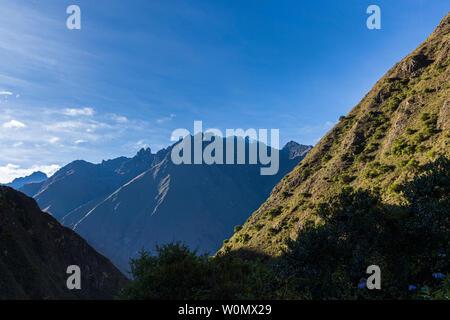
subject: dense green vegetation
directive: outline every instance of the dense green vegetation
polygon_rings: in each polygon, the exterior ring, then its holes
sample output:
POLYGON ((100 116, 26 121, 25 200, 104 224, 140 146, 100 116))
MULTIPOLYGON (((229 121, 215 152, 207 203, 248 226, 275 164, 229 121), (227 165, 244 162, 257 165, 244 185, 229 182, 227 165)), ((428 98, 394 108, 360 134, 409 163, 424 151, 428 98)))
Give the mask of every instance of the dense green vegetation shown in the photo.
MULTIPOLYGON (((308 222, 296 240, 288 242, 288 248, 281 257, 273 258, 244 250, 222 252, 213 257, 198 255, 180 243, 169 244, 156 248, 156 256, 143 252, 139 258, 131 261, 132 274, 134 279, 121 295, 122 299, 346 299, 384 298, 389 299, 449 299, 449 276, 444 277, 450 270, 449 258, 450 226, 448 211, 450 207, 450 161, 443 156, 435 161, 420 167, 420 171, 412 181, 395 187, 395 192, 402 193, 407 202, 403 205, 386 204, 377 192, 343 186, 339 193, 327 201, 315 205, 315 213, 322 219, 320 224, 308 222), (369 290, 358 286, 366 275, 366 267, 374 264, 380 266, 382 273, 382 290, 369 290)), ((272 228, 269 233, 277 232, 272 228)))
POLYGON ((131 261, 131 271, 134 279, 127 288, 126 287, 118 298, 123 299, 247 299, 262 299, 266 297, 272 297, 274 286, 272 275, 269 268, 256 260, 246 260, 229 255, 222 255, 212 258, 205 255, 198 255, 196 251, 192 251, 183 244, 178 242, 156 247, 156 255, 152 256, 146 252, 141 252, 140 257, 131 261))

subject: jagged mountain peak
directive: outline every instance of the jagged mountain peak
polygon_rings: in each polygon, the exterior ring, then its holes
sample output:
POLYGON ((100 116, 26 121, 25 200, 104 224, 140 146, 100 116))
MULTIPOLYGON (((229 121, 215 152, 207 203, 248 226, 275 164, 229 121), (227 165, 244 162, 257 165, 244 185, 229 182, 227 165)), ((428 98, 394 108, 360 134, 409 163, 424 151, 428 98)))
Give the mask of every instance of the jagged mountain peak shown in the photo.
POLYGON ((296 157, 300 157, 305 155, 314 147, 310 145, 303 145, 291 140, 292 141, 287 142, 281 150, 289 153, 289 158, 292 159, 296 157))
POLYGON ((141 148, 137 153, 135 157, 147 157, 153 154, 152 153, 152 152, 150 147, 146 147, 148 148, 141 148))

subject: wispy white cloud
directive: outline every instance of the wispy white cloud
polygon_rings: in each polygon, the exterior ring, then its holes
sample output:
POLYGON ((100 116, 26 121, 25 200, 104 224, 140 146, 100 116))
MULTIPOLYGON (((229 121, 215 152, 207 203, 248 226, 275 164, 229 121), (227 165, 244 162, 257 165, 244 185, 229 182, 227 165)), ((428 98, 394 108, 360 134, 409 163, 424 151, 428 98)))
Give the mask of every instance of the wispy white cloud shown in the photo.
POLYGON ((124 116, 120 116, 116 114, 113 114, 109 115, 111 119, 119 123, 125 123, 129 121, 127 117, 124 116))
POLYGON ((12 120, 3 124, 3 127, 7 129, 14 129, 23 128, 27 126, 23 123, 19 121, 15 120, 12 120))
POLYGON ((164 117, 156 120, 157 123, 160 124, 165 122, 171 120, 176 117, 176 114, 172 114, 174 113, 170 114, 168 117, 164 117))
POLYGON ((299 128, 298 131, 301 134, 315 134, 319 133, 322 134, 325 130, 325 132, 332 128, 336 123, 337 122, 328 121, 324 122, 324 123, 316 125, 310 125, 304 126, 299 128))
POLYGON ((0 95, 9 95, 7 96, 13 95, 13 93, 9 91, 2 90, 1 92, 0 90, 0 95))
POLYGON ((54 144, 58 142, 59 140, 60 142, 60 138, 58 137, 51 137, 48 141, 49 143, 54 144))
POLYGON ((77 108, 68 108, 64 109, 62 113, 65 115, 74 117, 75 116, 93 116, 94 114, 94 109, 89 107, 84 107, 86 108, 75 109, 77 108))

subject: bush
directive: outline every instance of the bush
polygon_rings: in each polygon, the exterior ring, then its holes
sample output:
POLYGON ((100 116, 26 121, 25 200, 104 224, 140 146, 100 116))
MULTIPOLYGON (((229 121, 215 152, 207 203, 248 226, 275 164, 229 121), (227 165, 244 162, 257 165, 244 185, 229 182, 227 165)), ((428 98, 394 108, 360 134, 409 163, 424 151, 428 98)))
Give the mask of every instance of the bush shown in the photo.
POLYGON ((148 252, 142 251, 137 259, 131 259, 130 265, 131 267, 132 279, 127 287, 119 294, 118 298, 135 300, 150 299, 174 300, 225 299, 251 299, 276 298, 274 290, 277 286, 275 282, 275 278, 270 272, 268 268, 257 260, 244 260, 227 253, 220 254, 211 259, 204 255, 198 255, 196 251, 191 251, 184 245, 178 242, 156 247, 156 254, 151 256, 148 252))
POLYGON ((242 226, 238 225, 236 225, 233 230, 234 230, 234 234, 235 233, 239 232, 242 228, 242 226))
POLYGON ((311 198, 312 194, 307 192, 302 192, 301 191, 300 196, 306 198, 311 198))
POLYGON ((400 184, 395 183, 391 184, 388 188, 389 191, 395 193, 399 193, 401 192, 403 187, 402 186, 401 184, 400 184))
POLYGON ((267 215, 271 218, 273 218, 281 214, 282 212, 283 206, 279 205, 277 207, 273 208, 266 212, 266 216, 267 215))
POLYGON ((354 180, 356 178, 353 176, 351 176, 347 174, 338 174, 340 175, 336 175, 333 179, 333 181, 338 182, 341 184, 348 184, 354 180))
POLYGON ((375 163, 371 163, 365 171, 364 173, 365 177, 370 178, 374 178, 386 173, 393 171, 396 167, 389 165, 381 164, 378 162, 373 162, 375 163))
POLYGON ((415 150, 415 145, 411 145, 403 138, 396 138, 393 142, 391 149, 390 154, 398 156, 405 155, 409 155, 414 154, 415 150))
POLYGON ((366 146, 366 147, 364 151, 366 153, 371 153, 377 150, 379 146, 379 143, 372 142, 370 143, 366 146))
POLYGON ((245 244, 252 238, 246 233, 241 233, 243 234, 239 234, 237 238, 237 241, 243 244, 245 244))
POLYGON ((406 130, 406 134, 411 135, 415 133, 416 132, 418 131, 415 129, 407 128, 406 130))
POLYGON ((402 100, 406 98, 406 95, 402 93, 388 99, 387 105, 383 108, 383 111, 387 112, 391 112, 396 110, 401 102, 402 100))
POLYGON ((283 191, 281 195, 283 200, 284 199, 285 199, 293 195, 291 194, 293 193, 291 193, 287 191, 283 191))

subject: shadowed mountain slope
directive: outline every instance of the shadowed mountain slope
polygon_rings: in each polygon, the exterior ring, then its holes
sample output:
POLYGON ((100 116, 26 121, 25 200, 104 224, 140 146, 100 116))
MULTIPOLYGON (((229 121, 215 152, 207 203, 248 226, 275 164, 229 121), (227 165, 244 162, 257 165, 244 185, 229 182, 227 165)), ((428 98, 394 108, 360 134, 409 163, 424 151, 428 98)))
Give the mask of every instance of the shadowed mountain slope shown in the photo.
POLYGON ((317 215, 324 203, 347 187, 379 191, 385 203, 394 205, 404 203, 405 199, 398 186, 412 180, 418 173, 422 166, 434 160, 440 155, 448 157, 450 153, 449 143, 450 135, 450 74, 449 70, 450 32, 450 14, 447 14, 433 33, 413 52, 393 67, 379 80, 365 97, 322 138, 301 163, 280 182, 272 191, 271 195, 221 250, 249 249, 274 256, 280 255, 286 247, 286 242, 291 239, 296 239, 300 231, 307 225, 319 225, 324 222, 317 215))
POLYGON ((108 259, 98 253, 78 235, 68 228, 64 227, 47 213, 41 212, 35 201, 22 193, 8 187, 0 187, 0 299, 113 299, 128 280, 108 259), (65 284, 69 276, 66 271, 69 265, 79 265, 81 272, 81 290, 69 290, 65 284))

